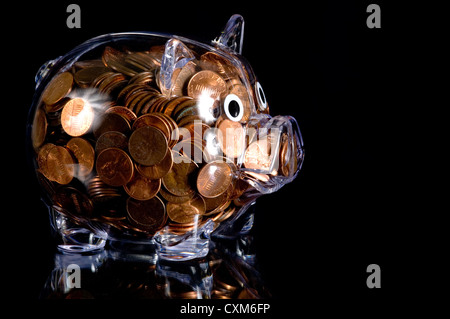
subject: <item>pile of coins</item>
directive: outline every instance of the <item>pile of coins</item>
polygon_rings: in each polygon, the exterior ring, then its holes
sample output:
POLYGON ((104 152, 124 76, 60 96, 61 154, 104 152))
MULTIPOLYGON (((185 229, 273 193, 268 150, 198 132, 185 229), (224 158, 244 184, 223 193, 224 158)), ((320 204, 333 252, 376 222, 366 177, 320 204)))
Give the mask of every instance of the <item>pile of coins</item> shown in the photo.
MULTIPOLYGON (((231 217, 238 207, 246 203, 240 198, 250 185, 236 176, 236 159, 242 156, 247 148, 235 140, 243 138, 242 125, 249 118, 251 111, 248 95, 238 76, 233 76, 232 66, 217 54, 209 52, 186 64, 177 75, 171 95, 163 94, 158 81, 164 46, 153 46, 147 51, 123 52, 110 47, 104 49, 101 59, 75 62, 70 69, 55 76, 43 91, 40 104, 36 110, 31 133, 32 145, 36 153, 37 172, 41 183, 51 197, 53 208, 80 224, 95 222, 111 226, 111 232, 150 236, 167 225, 172 233, 181 234, 201 225, 210 218, 219 223, 231 217), (211 154, 203 135, 212 125, 225 132, 228 128, 236 126, 233 143, 227 143, 225 136, 218 143, 224 155, 211 154), (228 93, 241 98, 240 121, 230 121, 220 109, 219 99, 228 93), (207 86, 211 104, 205 116, 200 95, 207 86), (191 154, 200 154, 202 161, 193 161, 191 154), (190 139, 182 138, 181 132, 189 132, 190 139)), ((262 148, 255 144, 253 152, 245 153, 245 166, 264 169, 262 148)), ((280 173, 289 174, 289 155, 281 166, 280 173)), ((231 115, 236 116, 236 109, 230 109, 231 115)))

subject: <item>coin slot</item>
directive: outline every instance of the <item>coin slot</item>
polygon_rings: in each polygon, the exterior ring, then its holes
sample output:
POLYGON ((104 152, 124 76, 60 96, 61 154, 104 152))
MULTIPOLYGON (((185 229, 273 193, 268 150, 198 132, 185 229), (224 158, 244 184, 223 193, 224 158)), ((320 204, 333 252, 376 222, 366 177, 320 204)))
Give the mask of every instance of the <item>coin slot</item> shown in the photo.
POLYGON ((267 103, 264 91, 262 88, 261 84, 258 82, 256 84, 257 97, 258 101, 258 106, 261 111, 264 111, 267 107, 267 103))
POLYGON ((240 121, 242 118, 244 113, 244 109, 243 104, 241 100, 237 95, 233 94, 228 94, 230 95, 227 95, 224 101, 224 110, 228 118, 233 121, 236 122, 240 121))

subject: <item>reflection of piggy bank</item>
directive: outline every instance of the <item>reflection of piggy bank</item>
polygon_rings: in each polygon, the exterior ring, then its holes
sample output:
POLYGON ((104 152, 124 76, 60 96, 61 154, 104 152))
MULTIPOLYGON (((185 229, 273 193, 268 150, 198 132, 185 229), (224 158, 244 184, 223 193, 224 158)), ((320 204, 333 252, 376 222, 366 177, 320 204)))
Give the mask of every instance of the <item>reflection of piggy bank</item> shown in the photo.
POLYGON ((253 217, 247 210, 259 195, 273 192, 296 177, 303 160, 303 142, 295 119, 288 116, 271 117, 265 95, 250 66, 241 56, 244 20, 240 15, 233 15, 221 35, 210 46, 180 37, 151 33, 124 33, 104 35, 87 41, 64 56, 45 64, 36 76, 37 85, 28 127, 30 155, 42 188, 44 202, 49 206, 52 225, 61 238, 60 251, 81 252, 102 249, 108 240, 111 245, 138 244, 154 245, 162 258, 186 259, 204 256, 208 251, 209 238, 212 231, 217 237, 241 234, 251 229, 253 217))

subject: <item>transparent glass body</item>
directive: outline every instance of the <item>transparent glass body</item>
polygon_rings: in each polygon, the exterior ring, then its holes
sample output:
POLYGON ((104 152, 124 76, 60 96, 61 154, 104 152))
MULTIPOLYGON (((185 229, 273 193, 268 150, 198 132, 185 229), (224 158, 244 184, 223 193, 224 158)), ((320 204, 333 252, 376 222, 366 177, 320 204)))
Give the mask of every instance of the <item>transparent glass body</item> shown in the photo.
POLYGON ((216 238, 231 237, 246 233, 252 227, 253 215, 248 209, 259 196, 276 191, 296 178, 304 158, 303 141, 296 120, 290 116, 271 116, 264 92, 251 67, 241 55, 244 21, 240 15, 233 15, 221 35, 209 45, 177 36, 146 32, 108 34, 88 40, 65 55, 43 65, 36 76, 36 89, 28 121, 29 158, 40 182, 43 200, 49 209, 51 223, 61 241, 57 248, 64 252, 85 252, 101 249, 107 244, 146 244, 154 247, 160 258, 183 260, 205 256, 208 252, 212 233, 216 238))

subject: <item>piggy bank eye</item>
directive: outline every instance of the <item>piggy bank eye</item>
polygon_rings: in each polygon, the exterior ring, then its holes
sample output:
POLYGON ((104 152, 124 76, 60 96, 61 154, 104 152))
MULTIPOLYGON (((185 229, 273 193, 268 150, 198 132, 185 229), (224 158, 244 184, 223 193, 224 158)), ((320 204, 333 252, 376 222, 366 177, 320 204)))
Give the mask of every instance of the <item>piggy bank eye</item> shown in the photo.
POLYGON ((241 100, 237 95, 233 94, 229 94, 225 97, 224 104, 224 110, 228 118, 233 121, 236 122, 240 121, 242 119, 244 112, 243 104, 241 100))
POLYGON ((260 83, 258 81, 256 84, 256 92, 258 103, 258 107, 260 111, 264 111, 267 107, 267 101, 264 92, 260 83))

